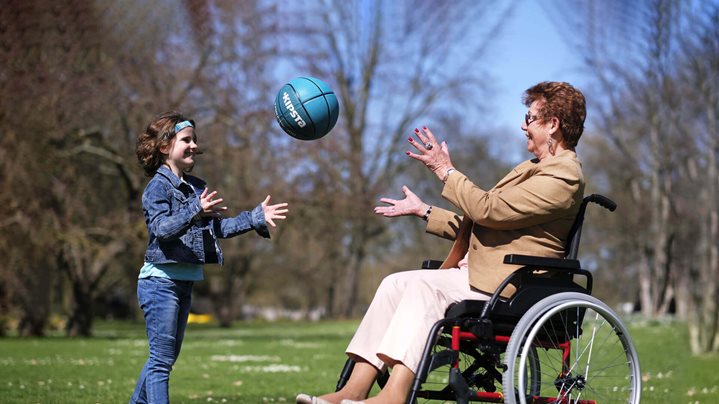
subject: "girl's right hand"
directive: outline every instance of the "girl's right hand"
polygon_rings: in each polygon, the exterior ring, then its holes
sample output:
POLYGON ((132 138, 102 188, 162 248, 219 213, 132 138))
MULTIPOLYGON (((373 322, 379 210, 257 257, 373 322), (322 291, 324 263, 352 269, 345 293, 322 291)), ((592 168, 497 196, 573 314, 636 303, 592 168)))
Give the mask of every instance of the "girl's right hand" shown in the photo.
POLYGON ((227 206, 217 206, 224 201, 222 198, 214 199, 217 195, 217 191, 213 191, 208 194, 208 188, 205 188, 202 193, 200 197, 200 202, 203 210, 200 215, 203 216, 222 217, 222 212, 227 210, 227 206))
POLYGON ((397 200, 388 198, 381 198, 379 201, 390 205, 388 206, 379 206, 374 208, 374 212, 382 215, 386 217, 392 217, 408 215, 413 215, 423 217, 429 208, 430 205, 425 203, 406 186, 402 186, 402 190, 405 195, 405 198, 401 200, 397 200))

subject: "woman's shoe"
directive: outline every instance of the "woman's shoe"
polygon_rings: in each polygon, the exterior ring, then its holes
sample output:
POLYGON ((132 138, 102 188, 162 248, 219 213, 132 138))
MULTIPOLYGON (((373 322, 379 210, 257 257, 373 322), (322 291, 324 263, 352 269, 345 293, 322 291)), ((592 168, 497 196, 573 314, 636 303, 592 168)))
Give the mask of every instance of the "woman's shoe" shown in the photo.
POLYGON ((312 396, 302 393, 301 393, 297 395, 296 399, 296 403, 299 404, 332 404, 327 401, 318 397, 314 396, 312 396))

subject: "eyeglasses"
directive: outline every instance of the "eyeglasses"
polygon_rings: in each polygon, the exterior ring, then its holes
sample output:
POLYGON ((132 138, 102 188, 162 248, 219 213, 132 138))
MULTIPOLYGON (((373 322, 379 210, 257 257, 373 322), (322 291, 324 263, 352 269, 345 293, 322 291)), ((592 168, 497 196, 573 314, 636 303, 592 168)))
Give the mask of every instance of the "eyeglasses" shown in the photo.
POLYGON ((531 115, 528 111, 525 115, 525 122, 526 126, 528 126, 533 122, 540 118, 539 117, 538 115, 531 115))

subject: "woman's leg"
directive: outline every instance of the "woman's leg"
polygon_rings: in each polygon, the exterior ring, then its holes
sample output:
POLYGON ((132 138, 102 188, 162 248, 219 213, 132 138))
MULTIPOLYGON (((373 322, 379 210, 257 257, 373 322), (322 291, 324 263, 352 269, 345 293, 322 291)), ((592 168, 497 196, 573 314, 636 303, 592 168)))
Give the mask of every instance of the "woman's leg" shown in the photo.
POLYGON ((332 403, 338 403, 343 399, 359 400, 366 398, 379 372, 384 371, 386 367, 382 361, 375 354, 378 342, 382 337, 405 288, 407 280, 411 277, 410 273, 415 271, 407 271, 393 274, 385 277, 378 288, 372 301, 364 317, 346 351, 356 362, 350 378, 341 390, 321 396, 323 400, 332 403))
POLYGON ((320 397, 330 403, 339 403, 342 399, 361 400, 367 397, 372 386, 378 375, 378 370, 372 365, 358 357, 358 361, 355 365, 349 379, 343 388, 336 392, 326 394, 320 397))
POLYGON ((405 292, 413 279, 426 271, 406 271, 392 274, 385 277, 380 284, 359 326, 345 352, 355 360, 360 358, 372 365, 379 371, 384 371, 386 365, 382 359, 377 356, 379 344, 386 334, 387 329, 392 320, 405 292))
POLYGON ((395 310, 394 315, 385 330, 385 334, 379 343, 376 352, 377 357, 386 364, 392 366, 399 363, 407 367, 413 372, 417 371, 429 332, 435 322, 443 318, 446 310, 450 304, 463 300, 471 299, 478 300, 488 300, 490 296, 473 290, 469 284, 468 273, 467 269, 448 269, 442 270, 413 271, 417 273, 407 281, 406 288, 395 310))
POLYGON ((400 363, 392 367, 391 375, 387 383, 377 396, 364 400, 363 403, 368 404, 391 404, 395 403, 400 404, 404 404, 405 402, 416 373, 400 363))
POLYGON ((367 403, 404 403, 411 387, 412 382, 417 371, 429 332, 434 323, 442 318, 448 306, 452 303, 468 299, 487 300, 489 296, 472 290, 468 281, 468 273, 466 269, 449 269, 447 270, 415 271, 405 282, 405 290, 394 309, 394 313, 377 348, 376 356, 393 369, 388 383, 376 397, 366 400, 367 403))
POLYGON ((321 396, 331 402, 339 398, 357 400, 357 392, 368 393, 377 375, 378 369, 384 370, 388 364, 394 368, 388 383, 374 402, 404 402, 419 364, 429 331, 435 322, 444 317, 444 313, 449 304, 466 299, 487 300, 488 296, 471 290, 468 280, 468 273, 466 269, 450 269, 446 270, 427 270, 400 272, 386 277, 381 284, 346 352, 365 365, 360 370, 363 376, 353 381, 356 367, 346 386, 339 392, 321 396), (370 365, 372 372, 366 365, 370 365))

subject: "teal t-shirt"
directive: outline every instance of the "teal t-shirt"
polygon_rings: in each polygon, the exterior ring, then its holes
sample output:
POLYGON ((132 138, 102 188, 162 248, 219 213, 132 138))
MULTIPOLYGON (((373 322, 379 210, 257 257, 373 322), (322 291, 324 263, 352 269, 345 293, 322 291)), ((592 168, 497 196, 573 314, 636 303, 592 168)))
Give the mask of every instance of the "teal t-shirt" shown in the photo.
POLYGON ((156 264, 145 262, 140 271, 138 279, 153 277, 170 278, 168 279, 187 281, 200 281, 204 279, 203 264, 174 263, 168 264, 156 264))

